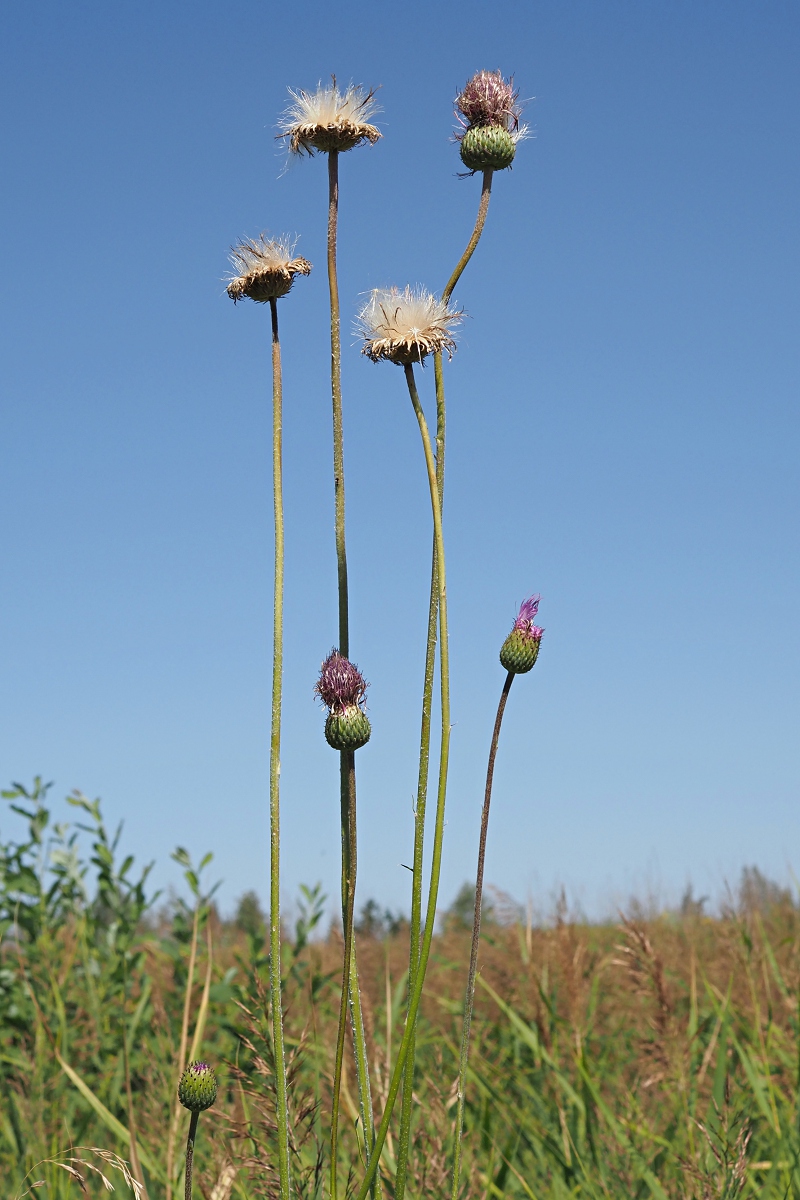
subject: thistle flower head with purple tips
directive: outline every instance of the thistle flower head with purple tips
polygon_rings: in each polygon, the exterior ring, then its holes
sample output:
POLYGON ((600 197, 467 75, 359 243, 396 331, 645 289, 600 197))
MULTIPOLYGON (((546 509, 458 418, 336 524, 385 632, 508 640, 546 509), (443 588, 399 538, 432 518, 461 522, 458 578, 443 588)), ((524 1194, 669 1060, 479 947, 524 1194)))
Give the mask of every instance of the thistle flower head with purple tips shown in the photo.
POLYGON ((360 707, 363 703, 368 685, 358 668, 345 657, 334 649, 322 664, 319 679, 315 686, 314 691, 331 712, 342 712, 355 706, 360 707))
POLYGON ((500 71, 481 70, 471 77, 456 98, 457 114, 460 123, 466 128, 496 126, 508 130, 518 129, 521 106, 517 103, 519 92, 513 87, 513 76, 506 81, 500 71))
POLYGON ((511 631, 500 650, 500 663, 512 674, 521 674, 531 670, 537 659, 541 640, 544 630, 533 622, 537 613, 541 597, 536 593, 521 603, 511 631))
POLYGON ((538 593, 521 602, 513 628, 540 640, 544 631, 534 623, 533 619, 537 614, 541 597, 538 593))

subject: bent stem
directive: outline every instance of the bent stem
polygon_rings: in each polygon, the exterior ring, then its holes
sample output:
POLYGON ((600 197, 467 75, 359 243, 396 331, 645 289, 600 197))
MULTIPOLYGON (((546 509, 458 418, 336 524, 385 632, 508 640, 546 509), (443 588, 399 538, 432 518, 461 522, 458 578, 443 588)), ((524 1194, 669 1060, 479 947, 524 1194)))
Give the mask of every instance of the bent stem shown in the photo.
MULTIPOLYGON (((341 382, 341 340, 337 261, 338 207, 339 202, 338 151, 329 151, 328 158, 329 202, 328 207, 327 256, 331 327, 331 384, 333 431, 333 458, 338 599, 339 651, 345 658, 349 658, 349 612, 346 543, 342 399, 341 382)), ((343 921, 345 929, 346 956, 349 960, 344 997, 350 993, 353 1034, 360 1107, 368 1159, 374 1131, 374 1119, 372 1109, 364 1027, 359 988, 354 938, 347 942, 347 922, 345 918, 345 843, 350 840, 344 826, 344 814, 349 810, 352 773, 352 790, 355 795, 355 769, 353 761, 348 762, 346 752, 340 752, 340 801, 343 817, 342 834, 343 842, 342 885, 343 921)), ((332 1189, 331 1198, 335 1200, 335 1154, 331 1166, 332 1189)), ((335 1120, 338 1127, 338 1107, 335 1120)))
MULTIPOLYGON (((431 580, 423 693, 418 780, 415 814, 411 915, 410 926, 409 997, 413 990, 419 957, 422 898, 422 882, 424 835, 429 769, 432 705, 438 622, 438 588, 436 547, 434 542, 432 553, 431 580)), ((412 1036, 404 1075, 395 1185, 395 1200, 403 1200, 407 1177, 413 1097, 415 1053, 415 1029, 412 1036)), ((434 365, 437 411, 436 448, 436 475, 440 507, 443 507, 446 427, 446 411, 442 353, 434 354, 434 365)), ((477 217, 471 237, 442 294, 446 304, 477 246, 484 228, 490 200, 493 170, 483 172, 483 182, 477 217)))
POLYGON ((373 1154, 356 1200, 364 1200, 375 1175, 415 1033, 415 1026, 421 998, 435 924, 441 866, 450 742, 450 683, 445 560, 441 505, 435 460, 428 428, 417 391, 412 364, 406 364, 404 370, 412 404, 421 434, 428 478, 433 519, 440 642, 441 730, 437 802, 433 842, 430 880, 425 922, 410 998, 406 1022, 388 1092, 384 1112, 375 1139, 373 1154))
POLYGON ((280 871, 280 798, 279 794, 283 643, 284 533, 282 468, 282 375, 276 299, 271 299, 273 394, 273 469, 275 558, 274 565, 273 660, 270 756, 270 976, 273 1049, 275 1063, 279 1182, 281 1200, 289 1200, 290 1193, 289 1142, 289 1123, 281 987, 280 871))
POLYGON ((514 672, 509 671, 500 697, 491 741, 480 830, 471 949, 465 1001, 458 1081, 458 1104, 454 1144, 454 1161, 451 1200, 458 1200, 462 1151, 466 1079, 480 935, 485 856, 494 768, 503 716, 507 700, 514 677, 514 672))
POLYGON ((187 1140, 185 1171, 185 1177, 184 1200, 192 1200, 192 1179, 194 1146, 199 1115, 199 1112, 192 1112, 187 1140))

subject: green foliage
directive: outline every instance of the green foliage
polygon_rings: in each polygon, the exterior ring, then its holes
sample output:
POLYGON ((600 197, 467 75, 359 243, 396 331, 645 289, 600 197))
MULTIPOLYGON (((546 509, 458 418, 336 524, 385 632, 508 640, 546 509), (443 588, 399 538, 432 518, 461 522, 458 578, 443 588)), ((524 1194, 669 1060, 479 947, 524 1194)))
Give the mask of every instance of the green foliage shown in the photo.
MULTIPOLYGON (((725 915, 711 920, 692 896, 675 916, 627 921, 621 928, 569 924, 562 913, 549 931, 495 921, 483 946, 467 1094, 464 1196, 497 1197, 722 1200, 800 1197, 799 1073, 800 915, 788 894, 750 869, 725 915)), ((268 975, 262 915, 253 896, 229 925, 219 921, 205 877, 211 856, 196 864, 182 848, 173 855, 183 871, 185 892, 166 909, 155 911, 143 872, 120 850, 121 832, 108 833, 99 803, 74 793, 68 804, 79 823, 53 822, 47 786, 38 780, 4 794, 24 826, 21 837, 0 843, 0 1169, 4 1196, 19 1196, 39 1178, 45 1183, 31 1193, 66 1200, 82 1193, 67 1165, 99 1183, 81 1146, 106 1148, 95 1164, 114 1172, 115 1154, 131 1162, 135 1145, 149 1200, 167 1196, 166 1138, 175 1105, 184 1000, 189 985, 189 1044, 198 1033, 198 1056, 213 1064, 220 1083, 218 1103, 204 1114, 196 1161, 198 1192, 230 1198, 274 1195, 275 1136, 268 975)), ((285 938, 283 983, 297 1195, 321 1195, 342 948, 336 932, 319 939, 327 901, 318 886, 301 888, 292 936, 285 938)), ((434 946, 429 1005, 421 1018, 409 1195, 446 1194, 454 1113, 449 1082, 456 1074, 471 888, 463 888, 434 946)), ((408 931, 369 902, 362 907, 359 953, 378 1114, 402 1030, 408 931)), ((342 1167, 359 1161, 361 1132, 350 1067, 341 1144, 342 1167)), ((185 1126, 177 1125, 170 1194, 178 1200, 185 1126)), ((388 1195, 395 1141, 384 1152, 388 1195)))

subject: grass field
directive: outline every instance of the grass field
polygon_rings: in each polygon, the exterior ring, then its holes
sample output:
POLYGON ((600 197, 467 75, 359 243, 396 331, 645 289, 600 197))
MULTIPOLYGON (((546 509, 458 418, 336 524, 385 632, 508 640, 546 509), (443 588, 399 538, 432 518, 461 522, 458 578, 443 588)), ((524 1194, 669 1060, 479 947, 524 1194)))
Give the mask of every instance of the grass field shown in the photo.
MULTIPOLYGON (((470 1066, 463 1194, 472 1197, 790 1197, 800 1194, 798 993, 800 912, 791 896, 750 869, 725 913, 709 918, 689 896, 680 912, 646 916, 633 910, 614 924, 578 923, 558 909, 544 926, 530 925, 507 903, 485 924, 470 1066)), ((201 1118, 195 1189, 208 1200, 274 1195, 276 1188, 266 952, 258 905, 241 903, 238 921, 222 922, 203 893, 203 876, 181 855, 192 903, 149 909, 145 881, 118 853, 97 805, 75 797, 72 812, 92 846, 89 862, 82 859, 74 826, 53 824, 44 790, 6 794, 28 816, 29 837, 0 845, 0 1090, 0 1172, 3 1200, 11 1200, 41 1180, 35 1196, 78 1197, 84 1175, 88 1195, 107 1194, 97 1167, 124 1193, 127 1185, 114 1159, 78 1147, 96 1148, 130 1162, 150 1198, 180 1196, 187 1113, 174 1110, 179 1060, 200 1055, 215 1065, 221 1083, 218 1103, 201 1118)), ((339 932, 323 930, 323 897, 311 888, 300 899, 296 927, 286 931, 284 973, 298 1195, 323 1195, 342 944, 339 932)), ((469 937, 460 905, 444 916, 435 946, 420 1029, 413 1154, 408 1194, 414 1197, 449 1195, 454 1095, 469 937)), ((378 1115, 403 1023, 408 940, 404 922, 381 920, 375 906, 362 907, 358 953, 378 1115)), ((359 1179, 359 1130, 352 1064, 347 1065, 341 1175, 359 1179)), ((383 1159, 391 1169, 395 1143, 390 1136, 383 1159)))

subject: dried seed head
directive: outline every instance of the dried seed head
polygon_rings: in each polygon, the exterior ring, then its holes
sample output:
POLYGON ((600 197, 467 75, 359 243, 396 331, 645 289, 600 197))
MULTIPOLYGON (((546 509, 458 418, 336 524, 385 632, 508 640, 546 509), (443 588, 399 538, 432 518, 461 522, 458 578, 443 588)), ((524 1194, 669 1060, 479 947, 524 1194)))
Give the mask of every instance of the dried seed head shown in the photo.
POLYGON ((500 651, 500 663, 509 671, 516 673, 525 673, 531 670, 537 659, 541 640, 544 630, 534 623, 541 597, 537 595, 533 595, 521 604, 513 626, 500 651))
POLYGON ((343 92, 339 90, 334 76, 330 85, 321 85, 313 92, 288 90, 293 100, 283 114, 280 137, 288 138, 290 152, 295 154, 336 151, 346 151, 366 142, 373 144, 383 135, 369 120, 379 110, 374 98, 374 90, 351 84, 343 92))
POLYGON ((423 361, 428 354, 444 351, 451 357, 456 347, 452 329, 460 322, 462 312, 449 309, 446 302, 438 299, 421 287, 413 288, 407 286, 401 291, 397 288, 373 290, 357 318, 357 332, 365 339, 361 351, 374 362, 385 359, 400 365, 423 361))
POLYGON ((230 260, 236 272, 230 278, 226 289, 229 296, 236 302, 247 296, 256 301, 262 303, 285 296, 291 289, 295 275, 309 275, 313 266, 303 257, 292 258, 295 243, 287 237, 270 240, 262 233, 257 240, 246 239, 231 249, 230 260))
POLYGON ((483 70, 476 73, 466 84, 455 100, 459 122, 466 128, 488 126, 497 126, 507 130, 518 129, 521 107, 518 103, 519 92, 513 88, 513 76, 506 81, 500 71, 492 72, 483 70))
POLYGON ((213 1105, 217 1095, 217 1081, 213 1070, 207 1063, 200 1061, 194 1061, 186 1068, 181 1077, 178 1089, 178 1097, 181 1104, 191 1112, 201 1112, 213 1105))
POLYGON ((363 676, 356 666, 334 649, 322 664, 319 679, 314 688, 315 692, 331 712, 341 713, 350 708, 360 707, 363 703, 368 685, 363 676))

